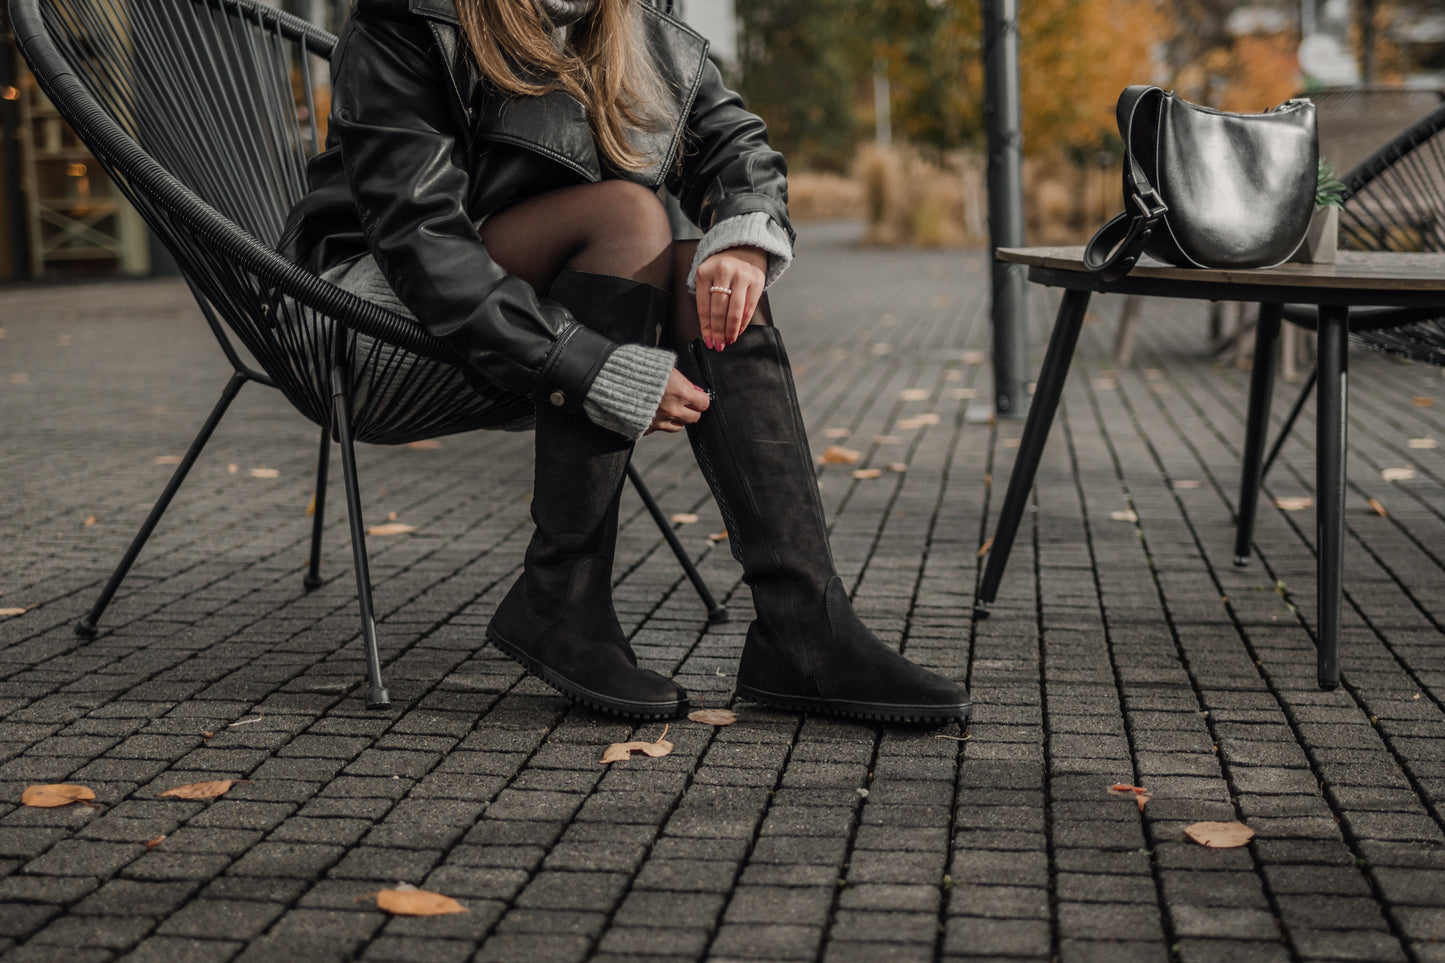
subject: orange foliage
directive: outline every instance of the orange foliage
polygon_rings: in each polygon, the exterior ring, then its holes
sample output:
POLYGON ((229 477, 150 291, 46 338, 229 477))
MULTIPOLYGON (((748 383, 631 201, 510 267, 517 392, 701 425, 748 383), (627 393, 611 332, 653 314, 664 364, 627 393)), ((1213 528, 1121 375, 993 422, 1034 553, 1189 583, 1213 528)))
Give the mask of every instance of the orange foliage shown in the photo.
POLYGON ((1208 98, 1208 105, 1225 111, 1249 113, 1260 112, 1282 102, 1298 92, 1301 83, 1297 59, 1298 39, 1291 35, 1250 35, 1237 38, 1231 47, 1217 47, 1207 52, 1198 62, 1184 66, 1176 73, 1175 84, 1180 92, 1207 91, 1195 95, 1208 98))

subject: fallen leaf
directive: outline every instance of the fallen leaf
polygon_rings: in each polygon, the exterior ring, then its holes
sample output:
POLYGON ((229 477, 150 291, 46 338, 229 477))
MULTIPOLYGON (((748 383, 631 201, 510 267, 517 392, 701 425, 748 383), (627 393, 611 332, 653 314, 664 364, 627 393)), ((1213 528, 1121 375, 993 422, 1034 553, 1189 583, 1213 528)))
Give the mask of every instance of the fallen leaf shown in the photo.
POLYGON ((1109 513, 1112 520, 1128 522, 1138 522, 1138 515, 1132 510, 1120 510, 1109 513))
POLYGON ((10 607, 0 608, 0 616, 6 617, 23 615, 31 606, 25 607, 10 607))
POLYGON ((236 474, 239 470, 237 465, 233 463, 227 465, 227 472, 230 474, 236 474))
POLYGON ((1117 379, 1112 377, 1102 377, 1094 380, 1093 384, 1096 390, 1113 390, 1117 389, 1119 383, 1117 379))
POLYGON ((1438 443, 1434 438, 1413 438, 1408 440, 1408 446, 1412 449, 1435 449, 1438 443))
POLYGON ((388 521, 393 522, 398 520, 398 516, 397 512, 393 511, 388 513, 387 518, 388 521))
POLYGON ((847 438, 851 433, 851 429, 840 427, 825 428, 824 437, 835 439, 842 438, 847 438))
POLYGON ((311 496, 305 511, 306 516, 311 517, 315 515, 316 501, 316 495, 314 492, 311 496))
POLYGON ((1201 483, 1197 480, 1177 480, 1172 483, 1172 487, 1176 490, 1191 490, 1200 488, 1201 483))
POLYGON ((894 463, 890 463, 886 466, 889 471, 897 473, 902 473, 908 471, 908 467, 907 463, 895 462, 894 463))
POLYGON ((1312 498, 1308 496, 1284 496, 1274 500, 1276 507, 1285 511, 1298 511, 1311 507, 1313 503, 1312 498))
POLYGON ((724 709, 700 709, 689 713, 688 718, 695 722, 717 726, 731 725, 737 721, 737 716, 732 710, 724 709))
POLYGON ((443 444, 440 440, 432 439, 423 439, 407 443, 407 447, 416 450, 435 450, 443 448, 443 444))
POLYGON ((941 420, 939 415, 935 413, 924 413, 914 416, 901 419, 897 422, 896 427, 901 430, 915 430, 926 426, 938 424, 941 420))
POLYGON ((881 476, 882 470, 875 468, 866 468, 862 469, 857 469, 853 471, 852 475, 855 479, 864 480, 875 479, 881 476))
POLYGON ((96 516, 90 514, 83 523, 83 527, 93 527, 96 523, 96 516))
POLYGON ((1382 517, 1388 517, 1388 513, 1382 504, 1377 500, 1371 497, 1368 501, 1371 508, 1376 514, 1382 517))
POLYGON ((977 556, 979 558, 983 558, 990 550, 994 541, 993 537, 991 537, 978 549, 977 556))
POLYGON ((1110 787, 1110 793, 1118 795, 1133 794, 1138 809, 1142 814, 1148 801, 1152 798, 1152 794, 1144 787, 1122 784, 1116 784, 1110 787))
POLYGON ((728 539, 729 535, 726 529, 719 532, 711 534, 708 537, 709 541, 716 543, 728 539))
POLYGON ((977 365, 981 364, 986 360, 986 356, 985 352, 975 350, 962 352, 960 359, 961 363, 968 365, 977 365))
POLYGON ((1387 468, 1382 470, 1381 475, 1384 481, 1400 481, 1413 479, 1415 476, 1415 472, 1412 468, 1398 467, 1387 468))
POLYGON ((1433 407, 1435 404, 1433 397, 1423 396, 1415 396, 1413 399, 1413 404, 1417 407, 1433 407))
POLYGON ((158 465, 179 465, 183 460, 183 456, 177 455, 161 455, 154 458, 154 463, 158 465))
POLYGON ((1241 822, 1225 822, 1203 821, 1186 826, 1184 832, 1194 841, 1209 848, 1235 848, 1245 845, 1256 833, 1241 822))
POLYGON ((831 465, 835 464, 848 465, 856 464, 861 458, 861 452, 838 445, 830 445, 816 460, 821 465, 831 465))
POLYGON ((668 755, 673 751, 674 745, 664 738, 669 727, 665 726, 662 734, 656 742, 652 743, 637 741, 622 743, 615 743, 608 746, 601 760, 602 764, 609 764, 613 762, 629 759, 634 752, 639 752, 654 758, 668 755))
POLYGON ((877 445, 898 444, 904 440, 899 436, 891 435, 878 435, 873 437, 873 443, 877 445))
POLYGON ((964 388, 962 389, 953 389, 948 392, 948 397, 954 400, 967 400, 976 397, 976 389, 964 388))
POLYGON ((278 478, 280 474, 279 469, 260 467, 262 468, 252 468, 249 473, 251 477, 261 479, 271 479, 278 478))
POLYGON ((35 785, 27 787, 22 794, 21 801, 23 805, 36 808, 54 808, 95 799, 95 793, 88 787, 76 785, 55 784, 51 785, 35 785))
POLYGON ((906 389, 899 392, 898 397, 899 401, 926 401, 930 396, 930 392, 926 389, 906 389))
POLYGON ((149 850, 157 848, 167 837, 167 834, 162 834, 144 842, 144 847, 149 850))
POLYGON ((410 533, 416 531, 415 526, 398 522, 388 522, 367 528, 367 534, 375 536, 386 536, 410 533))
POLYGON ((1003 448, 1017 448, 1021 446, 1021 438, 1004 438, 1001 443, 1003 448))
POLYGON ((469 912, 469 910, 454 899, 441 894, 418 889, 383 889, 376 894, 376 904, 378 909, 394 915, 425 917, 469 912))
POLYGON ((692 513, 677 513, 669 517, 670 522, 677 525, 694 524, 699 520, 699 516, 692 513))
POLYGON ((250 782, 250 780, 216 780, 178 786, 159 794, 159 797, 170 797, 188 800, 198 800, 215 798, 225 794, 236 782, 250 782))

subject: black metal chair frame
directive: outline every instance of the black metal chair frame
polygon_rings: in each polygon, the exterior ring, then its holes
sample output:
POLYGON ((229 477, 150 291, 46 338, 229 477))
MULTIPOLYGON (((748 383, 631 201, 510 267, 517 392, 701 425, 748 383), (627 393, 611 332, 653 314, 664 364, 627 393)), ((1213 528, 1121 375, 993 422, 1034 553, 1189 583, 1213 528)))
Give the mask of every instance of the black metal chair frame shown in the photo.
MULTIPOLYGON (((1317 370, 1311 371, 1285 418, 1276 440, 1265 455, 1279 337, 1283 320, 1310 329, 1318 328, 1319 308, 1309 305, 1260 305, 1246 422, 1234 551, 1235 565, 1245 566, 1250 560, 1259 493, 1265 479, 1317 382, 1317 370)), ((1445 127, 1445 106, 1441 106, 1404 130, 1344 177, 1345 196, 1340 218, 1341 246, 1358 250, 1401 250, 1397 212, 1382 209, 1400 190, 1386 187, 1383 198, 1371 193, 1396 166, 1429 145, 1437 145, 1445 127)), ((1349 311, 1350 338, 1362 346, 1434 364, 1445 364, 1445 307, 1426 308, 1362 307, 1349 311)), ((1415 176, 1402 186, 1442 217, 1441 222, 1410 225, 1414 233, 1408 235, 1409 249, 1445 250, 1445 168, 1444 164, 1431 181, 1415 176)))
MULTIPOLYGON (((344 291, 286 260, 257 236, 276 233, 289 204, 261 205, 261 227, 247 230, 211 202, 239 188, 253 198, 297 197, 304 186, 304 158, 318 147, 309 56, 328 59, 337 39, 325 30, 251 0, 152 0, 174 8, 144 25, 174 47, 163 55, 212 65, 214 84, 253 94, 259 85, 274 101, 240 105, 221 125, 240 125, 253 113, 262 129, 241 131, 238 143, 272 153, 287 182, 277 186, 275 170, 212 157, 236 181, 209 192, 165 166, 134 133, 146 125, 147 83, 154 93, 160 55, 105 36, 122 18, 142 19, 141 0, 10 0, 11 17, 20 49, 41 87, 176 259, 233 371, 214 406, 93 606, 74 628, 80 637, 95 637, 102 615, 238 392, 249 381, 278 389, 321 429, 309 566, 303 581, 308 590, 321 585, 320 561, 331 442, 339 442, 361 621, 369 707, 385 707, 391 701, 382 679, 354 446, 357 441, 399 443, 473 428, 486 417, 474 392, 434 387, 444 374, 459 382, 461 358, 448 344, 429 335, 412 320, 344 291), (181 22, 219 24, 215 48, 196 42, 175 25, 181 22), (306 121, 298 122, 292 107, 292 70, 306 91, 306 121), (234 54, 243 66, 223 77, 220 62, 234 54), (244 361, 232 335, 258 360, 264 372, 244 361), (89 70, 78 69, 83 49, 89 70)), ((710 622, 727 621, 727 610, 717 602, 637 470, 629 465, 627 475, 706 607, 710 622)), ((166 148, 184 155, 190 134, 175 119, 148 128, 166 148)))

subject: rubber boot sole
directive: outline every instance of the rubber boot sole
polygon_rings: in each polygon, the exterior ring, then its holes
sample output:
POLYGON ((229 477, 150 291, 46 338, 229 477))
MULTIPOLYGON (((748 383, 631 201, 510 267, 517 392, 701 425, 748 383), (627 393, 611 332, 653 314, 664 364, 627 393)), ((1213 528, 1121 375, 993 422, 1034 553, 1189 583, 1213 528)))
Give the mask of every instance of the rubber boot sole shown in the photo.
POLYGON ((739 681, 736 693, 745 700, 794 711, 828 715, 864 721, 926 725, 954 722, 964 724, 971 718, 972 702, 944 706, 932 705, 882 704, 782 694, 766 691, 739 681))
POLYGON ((590 689, 563 676, 529 655, 519 647, 509 642, 489 627, 486 634, 487 638, 495 648, 522 666, 525 670, 568 698, 601 712, 625 718, 643 720, 672 719, 684 714, 691 706, 686 698, 665 703, 639 702, 614 698, 590 689))

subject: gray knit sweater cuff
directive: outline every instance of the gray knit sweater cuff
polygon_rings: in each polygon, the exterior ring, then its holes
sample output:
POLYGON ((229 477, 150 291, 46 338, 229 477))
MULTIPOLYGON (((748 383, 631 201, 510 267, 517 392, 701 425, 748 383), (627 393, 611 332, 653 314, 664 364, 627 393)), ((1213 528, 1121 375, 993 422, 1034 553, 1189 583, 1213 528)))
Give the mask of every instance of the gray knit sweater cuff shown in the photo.
POLYGON ((726 218, 714 224, 700 240, 687 281, 688 291, 695 291, 695 277, 698 267, 706 258, 729 248, 745 246, 761 249, 769 255, 765 281, 765 286, 771 286, 787 268, 793 258, 792 245, 782 227, 765 212, 757 211, 726 218))
POLYGON ((583 411, 595 424, 618 433, 631 440, 637 440, 650 427, 676 362, 674 352, 637 344, 624 344, 615 349, 599 370, 583 402, 583 411))

